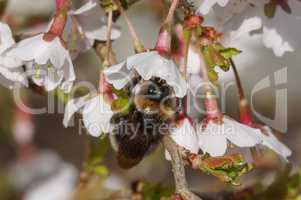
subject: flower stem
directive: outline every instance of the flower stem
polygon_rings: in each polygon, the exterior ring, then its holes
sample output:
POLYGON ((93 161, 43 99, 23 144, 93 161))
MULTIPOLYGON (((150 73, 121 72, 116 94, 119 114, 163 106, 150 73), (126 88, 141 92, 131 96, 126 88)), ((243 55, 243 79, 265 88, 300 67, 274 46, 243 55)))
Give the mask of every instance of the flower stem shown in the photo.
POLYGON ((174 14, 179 3, 179 0, 173 0, 167 16, 164 22, 164 24, 171 24, 173 20, 174 14))
POLYGON ((130 34, 133 40, 136 53, 137 52, 144 52, 145 50, 144 46, 138 36, 133 25, 125 11, 122 6, 119 0, 114 0, 114 1, 118 7, 118 8, 126 23, 130 34))
MULTIPOLYGON (((192 35, 190 30, 188 30, 188 35, 187 33, 186 38, 184 35, 184 48, 183 52, 184 52, 183 60, 181 62, 180 70, 182 73, 186 80, 188 80, 187 68, 188 66, 188 60, 189 46, 191 41, 191 37, 192 35)), ((188 94, 187 94, 184 99, 184 114, 187 115, 188 113, 188 94)), ((185 31, 184 29, 183 31, 185 31)))
POLYGON ((229 59, 232 67, 235 78, 236 83, 238 90, 240 98, 240 100, 245 99, 245 96, 243 88, 241 82, 238 72, 237 68, 232 58, 229 59))
POLYGON ((165 136, 163 139, 163 143, 165 147, 170 154, 172 159, 172 168, 174 176, 176 189, 176 193, 180 195, 184 200, 201 200, 200 198, 193 193, 188 189, 188 184, 186 178, 184 164, 184 162, 182 158, 182 155, 178 146, 169 136, 165 136))
MULTIPOLYGON (((65 26, 67 21, 67 13, 70 8, 71 4, 70 0, 56 0, 56 9, 55 14, 53 18, 53 22, 48 33, 48 34, 56 36, 61 37, 64 31, 65 26)), ((45 39, 47 39, 46 37, 45 39)), ((51 39, 50 37, 49 39, 51 39)))
POLYGON ((111 60, 111 37, 113 21, 113 12, 111 9, 108 14, 108 19, 107 26, 108 30, 107 33, 106 50, 107 51, 106 54, 103 64, 104 67, 110 67, 108 66, 112 65, 111 60))
POLYGON ((184 54, 182 66, 180 70, 186 78, 187 78, 188 56, 190 43, 191 41, 191 37, 192 35, 190 30, 185 30, 183 31, 187 31, 186 37, 184 37, 184 54))
MULTIPOLYGON (((204 79, 205 95, 204 106, 206 110, 207 117, 210 118, 219 118, 223 115, 222 114, 219 109, 217 100, 216 99, 211 87, 212 87, 212 85, 209 79, 208 71, 207 66, 201 63, 200 65, 203 81, 204 79)), ((200 59, 203 59, 203 57, 204 56, 200 55, 200 59)))
POLYGON ((230 62, 232 67, 235 78, 235 79, 239 94, 239 100, 240 118, 240 122, 249 126, 253 127, 255 126, 253 118, 251 114, 251 111, 243 89, 242 85, 237 68, 233 59, 230 58, 230 62))
POLYGON ((173 0, 167 16, 164 21, 161 27, 157 41, 155 48, 158 52, 164 55, 169 55, 171 50, 171 27, 173 20, 173 18, 174 14, 179 2, 179 0, 173 0))

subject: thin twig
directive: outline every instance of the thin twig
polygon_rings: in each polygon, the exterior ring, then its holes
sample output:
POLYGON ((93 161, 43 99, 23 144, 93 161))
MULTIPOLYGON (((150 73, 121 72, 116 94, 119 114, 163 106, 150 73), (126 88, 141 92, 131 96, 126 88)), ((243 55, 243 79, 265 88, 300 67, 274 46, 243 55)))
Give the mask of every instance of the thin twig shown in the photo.
POLYGON ((231 58, 229 59, 234 73, 236 84, 237 85, 240 97, 240 101, 241 100, 245 99, 245 96, 241 81, 239 76, 238 71, 233 59, 231 58))
POLYGON ((114 0, 114 1, 118 7, 119 10, 126 23, 130 34, 133 40, 135 46, 135 50, 138 52, 140 52, 144 51, 144 47, 137 34, 134 27, 125 11, 121 4, 119 0, 114 0))
POLYGON ((181 197, 185 200, 201 200, 200 198, 193 193, 188 189, 188 186, 185 173, 184 162, 182 158, 182 154, 178 146, 169 136, 165 136, 163 139, 163 143, 165 147, 170 154, 172 159, 172 168, 174 176, 175 183, 176 189, 176 193, 181 195, 181 197))
POLYGON ((108 31, 107 32, 106 51, 107 51, 106 54, 103 64, 106 67, 108 67, 113 64, 111 62, 110 64, 111 58, 110 59, 111 55, 111 37, 112 33, 113 17, 113 12, 111 9, 108 14, 108 18, 107 27, 108 31))
MULTIPOLYGON (((183 74, 185 78, 186 79, 188 80, 189 78, 187 73, 188 61, 189 48, 191 40, 191 33, 189 30, 189 34, 186 39, 184 35, 184 56, 182 64, 182 67, 180 67, 183 74)), ((186 95, 184 99, 184 113, 187 114, 188 106, 188 95, 186 95)))
POLYGON ((179 3, 179 0, 173 0, 167 16, 164 22, 164 24, 171 24, 173 20, 174 14, 179 3))

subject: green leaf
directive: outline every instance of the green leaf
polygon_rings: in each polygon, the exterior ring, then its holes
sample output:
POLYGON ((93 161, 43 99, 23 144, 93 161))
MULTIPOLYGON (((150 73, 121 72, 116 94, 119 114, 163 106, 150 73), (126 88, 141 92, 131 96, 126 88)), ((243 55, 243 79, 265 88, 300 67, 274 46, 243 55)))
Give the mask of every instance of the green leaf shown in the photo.
POLYGON ((106 176, 108 175, 108 171, 107 169, 102 163, 107 152, 109 148, 110 144, 109 138, 107 137, 106 137, 102 139, 98 139, 95 141, 91 141, 90 144, 90 152, 88 160, 84 164, 83 169, 86 171, 93 172, 99 175, 100 176, 106 176))
POLYGON ((215 66, 215 62, 212 55, 213 53, 213 49, 211 45, 206 45, 208 46, 204 46, 202 49, 202 52, 204 56, 205 61, 208 68, 214 68, 215 66))
POLYGON ((218 73, 215 71, 211 69, 209 71, 208 69, 208 74, 210 81, 214 82, 218 80, 218 73))
POLYGON ((221 157, 212 157, 204 158, 200 166, 200 169, 206 173, 210 174, 220 179, 221 181, 235 185, 239 185, 238 178, 252 169, 252 165, 249 164, 245 162, 244 158, 239 154, 235 154, 233 155, 221 157))
POLYGON ((107 168, 104 166, 98 165, 100 166, 95 166, 93 169, 94 172, 98 175, 104 177, 108 176, 109 173, 107 168))
POLYGON ((226 59, 228 59, 232 58, 232 57, 237 55, 241 53, 241 51, 235 48, 224 48, 226 49, 221 49, 220 52, 222 56, 226 59))
POLYGON ((157 184, 147 183, 144 182, 143 184, 142 191, 143 200, 160 200, 168 198, 174 193, 174 189, 171 187, 162 186, 161 184, 157 184))
POLYGON ((203 33, 203 28, 201 25, 197 26, 196 30, 195 31, 195 32, 197 36, 201 36, 203 33))
POLYGON ((118 10, 118 7, 113 0, 103 0, 99 2, 101 3, 100 4, 103 9, 107 12, 111 11, 111 10, 113 11, 118 10))
POLYGON ((112 89, 114 94, 119 98, 119 97, 124 98, 128 98, 128 92, 126 90, 120 89, 122 90, 117 90, 117 89, 113 87, 112 89))
POLYGON ((92 161, 99 160, 99 159, 103 160, 110 146, 110 142, 108 137, 104 137, 106 138, 98 139, 95 141, 91 141, 91 149, 89 159, 92 161))
POLYGON ((184 37, 184 40, 187 41, 188 41, 191 36, 191 30, 187 29, 184 29, 183 33, 184 37))
POLYGON ((130 112, 131 104, 129 100, 130 99, 124 98, 119 98, 115 100, 112 103, 111 107, 113 112, 117 112, 125 114, 128 114, 130 112))

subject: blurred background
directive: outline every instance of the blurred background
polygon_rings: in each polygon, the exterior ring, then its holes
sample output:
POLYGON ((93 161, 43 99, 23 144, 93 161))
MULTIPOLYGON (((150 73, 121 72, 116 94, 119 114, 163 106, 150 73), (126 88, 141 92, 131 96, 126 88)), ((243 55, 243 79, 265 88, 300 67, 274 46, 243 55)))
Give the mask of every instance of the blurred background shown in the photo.
MULTIPOLYGON (((79 179, 79 172, 82 168, 86 155, 86 148, 87 134, 79 135, 79 115, 74 121, 74 128, 64 128, 62 122, 63 114, 58 107, 52 113, 37 115, 29 115, 18 108, 14 103, 12 92, 8 89, 11 84, 1 78, 0 113, 0 200, 15 200, 19 199, 30 200, 64 200, 71 194, 79 179)), ((301 108, 300 78, 301 70, 301 48, 297 49, 292 53, 288 53, 281 58, 275 57, 272 51, 263 46, 260 35, 254 34, 250 35, 246 34, 239 40, 231 42, 231 46, 239 49, 244 52, 235 59, 248 97, 258 82, 267 77, 271 79, 271 86, 259 91, 252 95, 253 104, 256 111, 267 118, 273 119, 275 115, 275 108, 277 104, 276 91, 282 89, 287 89, 287 108, 287 131, 279 134, 280 138, 292 149, 293 153, 289 160, 296 170, 301 164, 301 160, 298 154, 301 150, 301 126, 300 122, 301 108), (283 76, 287 75, 287 83, 280 85, 274 85, 274 73, 285 68, 283 76)), ((114 152, 111 148, 103 163, 109 168, 110 173, 109 178, 104 183, 106 187, 113 189, 128 187, 133 181, 142 180, 172 184, 172 175, 169 163, 165 161, 163 150, 160 146, 155 153, 149 156, 138 166, 128 171, 119 169, 114 156, 114 152)), ((127 12, 144 44, 150 48, 154 47, 162 18, 162 13, 160 1, 145 0, 133 5, 127 12)), ((17 27, 18 24, 28 24, 20 29, 35 25, 39 25, 48 21, 53 13, 54 7, 54 0, 37 1, 29 0, 8 0, 8 6, 7 10, 9 21, 17 27)), ((78 80, 88 80, 97 86, 100 63, 94 51, 90 50, 78 57, 75 61, 75 66, 78 80)), ((205 193, 213 193, 230 188, 215 178, 188 169, 189 184, 193 190, 205 193)), ((238 97, 232 73, 233 72, 221 72, 221 85, 230 85, 225 92, 225 112, 233 118, 238 118, 238 97)), ((125 24, 121 17, 117 22, 122 31, 122 37, 112 44, 119 61, 134 53, 132 43, 125 24)), ((243 177, 241 188, 260 180, 269 184, 273 176, 274 168, 279 169, 273 164, 255 171, 243 177)), ((39 108, 49 106, 49 98, 47 94, 32 89, 24 88, 22 92, 22 97, 30 107, 39 108)), ((204 24, 214 24, 214 16, 209 16, 204 24)), ((74 5, 79 6, 84 2, 76 1, 74 5)), ((59 105, 57 98, 53 104, 59 105)), ((280 119, 286 119, 283 115, 280 119)), ((196 1, 195 6, 200 3, 196 1)))

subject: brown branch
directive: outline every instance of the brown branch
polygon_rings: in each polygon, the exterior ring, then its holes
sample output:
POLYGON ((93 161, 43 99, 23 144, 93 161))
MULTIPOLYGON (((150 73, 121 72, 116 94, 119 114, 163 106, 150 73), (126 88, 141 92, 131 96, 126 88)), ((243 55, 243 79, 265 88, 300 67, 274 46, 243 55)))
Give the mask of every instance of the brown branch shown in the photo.
POLYGON ((176 193, 178 193, 185 200, 201 200, 200 198, 193 193, 188 189, 188 186, 185 173, 184 162, 182 158, 183 149, 179 148, 179 147, 169 136, 165 136, 163 139, 163 143, 165 147, 170 154, 172 159, 171 164, 172 162, 172 168, 174 176, 175 183, 176 189, 176 193))

